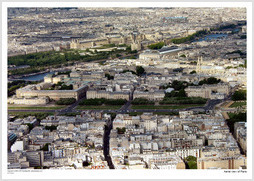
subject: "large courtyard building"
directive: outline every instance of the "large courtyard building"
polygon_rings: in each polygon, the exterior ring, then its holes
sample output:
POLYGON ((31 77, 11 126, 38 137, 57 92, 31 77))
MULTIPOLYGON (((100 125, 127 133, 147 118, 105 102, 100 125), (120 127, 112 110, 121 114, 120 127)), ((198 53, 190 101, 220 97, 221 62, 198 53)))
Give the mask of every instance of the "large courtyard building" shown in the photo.
POLYGON ((87 86, 84 86, 74 90, 49 90, 37 89, 39 88, 35 85, 28 85, 28 86, 21 88, 16 91, 16 97, 19 98, 33 98, 37 97, 39 98, 43 98, 47 97, 54 100, 58 100, 61 98, 74 98, 77 100, 85 96, 87 90, 87 86))

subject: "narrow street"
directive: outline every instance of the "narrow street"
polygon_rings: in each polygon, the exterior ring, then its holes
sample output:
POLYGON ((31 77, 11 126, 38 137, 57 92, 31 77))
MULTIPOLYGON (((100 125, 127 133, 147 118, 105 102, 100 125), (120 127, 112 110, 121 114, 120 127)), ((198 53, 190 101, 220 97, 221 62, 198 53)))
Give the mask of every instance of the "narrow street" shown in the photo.
POLYGON ((110 169, 115 169, 113 164, 112 161, 112 160, 109 153, 109 147, 110 147, 109 143, 110 137, 110 133, 112 128, 112 124, 113 120, 111 119, 107 121, 106 124, 105 128, 104 129, 103 145, 103 151, 105 159, 107 162, 110 169))

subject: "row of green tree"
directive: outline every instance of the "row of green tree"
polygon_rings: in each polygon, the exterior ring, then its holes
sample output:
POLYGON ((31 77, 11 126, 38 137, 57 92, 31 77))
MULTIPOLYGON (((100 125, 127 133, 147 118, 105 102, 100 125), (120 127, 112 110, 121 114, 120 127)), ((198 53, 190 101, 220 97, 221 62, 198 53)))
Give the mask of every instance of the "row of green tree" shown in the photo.
POLYGON ((159 104, 205 104, 207 100, 207 99, 199 97, 166 97, 161 101, 160 100, 159 104))
POLYGON ((59 100, 55 102, 57 105, 70 105, 75 103, 76 101, 76 99, 74 98, 60 98, 59 100))
POLYGON ((143 98, 135 98, 131 103, 131 104, 136 105, 154 105, 155 103, 156 102, 143 98))
POLYGON ((171 39, 171 42, 175 44, 179 44, 192 41, 195 40, 196 37, 200 37, 206 35, 210 33, 210 31, 206 30, 199 30, 201 31, 196 31, 198 32, 191 34, 193 35, 189 35, 186 37, 177 38, 171 39))
POLYGON ((220 25, 219 27, 211 28, 209 29, 212 31, 219 31, 228 29, 232 29, 237 27, 237 25, 233 24, 229 24, 225 25, 220 25))
POLYGON ((153 49, 160 49, 166 44, 163 42, 160 42, 156 43, 148 45, 148 48, 153 49))
POLYGON ((61 64, 70 61, 81 60, 79 59, 84 58, 77 52, 68 52, 62 53, 54 51, 49 51, 47 52, 41 52, 24 55, 20 55, 11 57, 8 57, 8 64, 11 65, 17 65, 15 66, 24 65, 29 65, 32 67, 50 65, 61 64))
MULTIPOLYGON (((38 66, 26 68, 16 69, 18 70, 12 70, 8 71, 8 75, 23 75, 27 74, 36 73, 40 72, 45 71, 49 68, 49 66, 45 65, 46 66, 38 66)), ((62 64, 57 64, 55 65, 50 65, 50 69, 51 68, 60 68, 62 65, 62 64)), ((69 66, 74 65, 74 62, 66 62, 65 64, 64 62, 63 66, 69 66)))
POLYGON ((103 105, 101 104, 110 105, 122 105, 126 103, 128 101, 125 99, 110 99, 100 98, 96 98, 94 99, 86 99, 80 102, 79 105, 103 105))
POLYGON ((47 70, 46 69, 45 67, 28 67, 30 68, 25 68, 14 70, 12 70, 8 71, 8 75, 23 75, 27 74, 36 73, 43 71, 47 70))
POLYGON ((21 55, 10 57, 8 57, 8 65, 17 65, 15 66, 24 65, 30 65, 31 67, 23 69, 20 69, 9 71, 10 76, 11 75, 21 75, 26 74, 35 73, 46 70, 47 67, 57 68, 63 64, 65 65, 69 64, 73 64, 76 61, 88 62, 98 60, 120 57, 121 55, 118 53, 125 53, 126 55, 133 54, 137 53, 137 51, 132 51, 129 45, 125 50, 116 50, 105 52, 95 52, 91 54, 93 55, 80 55, 78 51, 76 50, 64 50, 60 52, 53 51, 43 52, 39 52, 25 55, 21 55))

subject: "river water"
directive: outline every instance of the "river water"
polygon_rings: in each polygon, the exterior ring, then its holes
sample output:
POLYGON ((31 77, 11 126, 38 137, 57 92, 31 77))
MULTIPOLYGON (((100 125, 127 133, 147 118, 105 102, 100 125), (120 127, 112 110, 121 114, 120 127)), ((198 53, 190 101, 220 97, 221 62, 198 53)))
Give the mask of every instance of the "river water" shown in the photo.
POLYGON ((214 39, 223 38, 229 36, 226 34, 211 34, 209 35, 208 35, 204 37, 197 40, 196 42, 205 41, 213 40, 214 39))
POLYGON ((43 80, 46 75, 48 74, 52 74, 55 72, 46 72, 48 73, 44 73, 30 76, 19 78, 21 79, 29 81, 39 81, 43 80))

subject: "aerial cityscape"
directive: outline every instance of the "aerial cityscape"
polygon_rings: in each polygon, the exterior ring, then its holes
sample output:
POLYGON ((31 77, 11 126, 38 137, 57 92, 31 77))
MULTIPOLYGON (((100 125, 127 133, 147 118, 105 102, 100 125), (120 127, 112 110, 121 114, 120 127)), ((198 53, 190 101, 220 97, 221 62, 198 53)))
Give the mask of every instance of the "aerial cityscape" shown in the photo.
POLYGON ((8 7, 8 14, 8 113, 7 118, 8 144, 7 169, 49 169, 53 170, 66 169, 169 169, 235 169, 244 170, 248 168, 247 159, 247 95, 247 15, 246 8, 238 7, 194 7, 136 8, 124 7, 110 8, 106 7, 14 8, 8 7))

